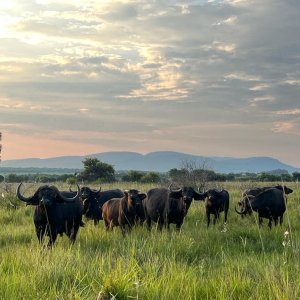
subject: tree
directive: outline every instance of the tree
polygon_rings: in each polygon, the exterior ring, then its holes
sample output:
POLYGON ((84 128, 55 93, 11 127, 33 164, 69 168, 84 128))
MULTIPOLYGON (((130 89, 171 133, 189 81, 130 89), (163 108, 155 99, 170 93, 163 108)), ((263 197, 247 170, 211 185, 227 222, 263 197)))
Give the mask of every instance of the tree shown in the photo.
POLYGON ((171 180, 177 182, 181 182, 186 175, 186 170, 180 169, 180 170, 176 168, 171 168, 173 169, 170 169, 168 173, 171 180))
POLYGON ((99 161, 97 158, 88 157, 82 161, 84 166, 84 169, 80 174, 79 178, 83 180, 91 181, 100 180, 103 182, 110 182, 115 180, 115 171, 112 165, 99 161))
POLYGON ((184 186, 190 185, 195 187, 199 187, 201 190, 205 190, 205 185, 208 180, 215 180, 215 175, 216 175, 214 171, 208 169, 208 160, 203 160, 200 164, 195 161, 186 160, 182 162, 180 171, 176 168, 171 169, 168 173, 171 180, 175 182, 180 185, 186 185, 184 186))
POLYGON ((73 175, 72 177, 68 177, 66 180, 66 183, 70 185, 72 185, 76 184, 76 179, 73 175))
MULTIPOLYGON (((208 169, 209 162, 206 158, 200 162, 196 163, 198 162, 192 160, 188 160, 182 161, 182 170, 185 170, 186 174, 185 183, 183 184, 187 185, 198 186, 201 190, 205 190, 206 183, 209 179, 209 175, 215 174, 214 171, 208 169)), ((212 177, 211 180, 213 180, 212 177)))
POLYGON ((299 181, 300 179, 300 172, 293 172, 292 174, 293 178, 295 181, 299 181))
POLYGON ((153 172, 149 172, 147 173, 141 178, 141 182, 146 183, 158 183, 160 181, 160 177, 159 173, 153 172))
POLYGON ((122 181, 133 182, 139 182, 143 176, 145 174, 142 172, 134 170, 131 170, 126 173, 126 174, 122 176, 122 181))

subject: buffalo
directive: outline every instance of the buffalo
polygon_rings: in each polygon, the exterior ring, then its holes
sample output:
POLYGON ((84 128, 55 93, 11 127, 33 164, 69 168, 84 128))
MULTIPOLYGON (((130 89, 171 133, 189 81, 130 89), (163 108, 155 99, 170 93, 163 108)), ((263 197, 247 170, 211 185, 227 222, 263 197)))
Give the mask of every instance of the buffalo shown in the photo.
POLYGON ((224 223, 226 224, 227 220, 229 205, 229 195, 228 191, 223 189, 222 190, 212 189, 207 190, 209 191, 202 193, 202 197, 204 201, 206 198, 205 206, 207 222, 207 227, 209 227, 210 223, 210 215, 213 214, 214 216, 213 224, 215 225, 217 220, 219 219, 220 213, 224 211, 224 223))
POLYGON ((280 225, 283 221, 283 215, 286 209, 286 202, 285 195, 282 189, 274 188, 274 187, 262 191, 256 195, 252 195, 246 194, 243 199, 239 203, 241 209, 239 212, 235 206, 235 210, 238 214, 242 215, 251 214, 253 210, 258 213, 259 221, 259 225, 263 224, 262 223, 262 219, 265 218, 269 219, 268 225, 271 230, 272 226, 272 220, 276 226, 278 222, 278 218, 280 218, 280 225))
POLYGON ((141 205, 142 200, 146 197, 146 194, 142 193, 135 189, 132 189, 124 191, 124 196, 121 198, 113 198, 104 203, 102 210, 102 216, 105 223, 106 230, 113 229, 114 226, 120 226, 123 236, 125 235, 126 230, 127 226, 129 230, 136 224, 138 215, 138 210, 141 205))
MULTIPOLYGON (((293 192, 293 190, 284 185, 276 185, 274 186, 258 187, 245 190, 242 195, 242 197, 250 196, 255 196, 266 190, 270 189, 271 188, 275 188, 280 190, 283 191, 283 192, 285 196, 285 201, 287 201, 287 199, 286 195, 287 195, 293 192)), ((251 215, 252 214, 252 210, 250 210, 245 214, 247 214, 251 215)), ((242 206, 242 202, 240 200, 237 205, 242 206)), ((262 222, 262 218, 259 219, 260 225, 262 222)), ((283 220, 284 219, 280 218, 281 225, 283 221, 283 220)), ((243 217, 246 215, 244 214, 240 215, 243 217)))
POLYGON ((293 192, 293 190, 284 185, 276 185, 274 186, 260 187, 248 189, 243 192, 242 196, 245 197, 246 195, 250 195, 255 196, 265 190, 272 188, 276 188, 282 191, 287 195, 293 192))
POLYGON ((185 213, 187 214, 188 211, 193 199, 197 201, 198 200, 202 200, 206 197, 203 194, 196 191, 191 187, 186 187, 185 185, 182 189, 183 197, 183 199, 186 205, 186 208, 185 213))
POLYGON ((99 190, 92 189, 86 186, 81 188, 81 197, 83 204, 83 215, 88 219, 89 219, 93 220, 95 225, 99 224, 98 223, 102 218, 102 207, 104 203, 113 198, 119 198, 124 196, 124 194, 121 190, 117 189, 114 189, 105 191, 101 191, 101 187, 99 190))
POLYGON ((171 223, 176 224, 176 229, 179 230, 183 223, 184 218, 187 212, 187 206, 183 198, 183 192, 182 188, 173 190, 170 184, 169 188, 155 188, 151 189, 147 192, 147 196, 144 200, 144 208, 147 226, 150 231, 152 221, 156 222, 159 230, 162 230, 163 226, 165 226, 169 229, 171 223))
POLYGON ((29 205, 34 205, 35 207, 33 220, 34 219, 35 228, 37 237, 40 243, 42 243, 45 235, 49 236, 48 247, 52 247, 56 240, 58 234, 62 235, 65 233, 73 244, 76 240, 76 236, 80 226, 84 226, 82 219, 82 205, 79 198, 80 196, 80 190, 79 186, 76 194, 72 197, 68 197, 59 191, 57 187, 45 185, 39 187, 32 197, 26 197, 21 194, 20 190, 22 183, 20 183, 17 188, 16 194, 19 199, 29 205))

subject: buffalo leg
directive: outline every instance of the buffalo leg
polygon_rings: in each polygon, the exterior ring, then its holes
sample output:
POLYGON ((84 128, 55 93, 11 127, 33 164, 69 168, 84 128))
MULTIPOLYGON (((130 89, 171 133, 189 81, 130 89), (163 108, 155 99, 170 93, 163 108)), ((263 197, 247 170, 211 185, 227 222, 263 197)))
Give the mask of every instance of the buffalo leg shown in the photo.
POLYGON ((176 226, 176 230, 179 231, 180 231, 181 227, 183 223, 184 222, 179 222, 181 223, 177 223, 176 226))
POLYGON ((111 220, 109 224, 109 229, 112 230, 113 230, 114 224, 113 225, 113 220, 111 220))
POLYGON ((122 236, 125 237, 126 231, 125 227, 123 224, 121 227, 122 236))
POLYGON ((151 228, 151 219, 147 214, 146 219, 147 228, 150 232, 151 228))
MULTIPOLYGON (((159 225, 157 227, 159 231, 163 231, 162 230, 164 224, 164 220, 161 218, 160 217, 157 224, 159 225)), ((168 223, 167 227, 169 225, 168 223)))
POLYGON ((275 216, 274 221, 275 226, 277 226, 278 222, 278 217, 276 217, 275 216))
POLYGON ((261 227, 263 222, 263 218, 260 216, 258 217, 259 221, 259 227, 261 227))
POLYGON ((57 237, 57 233, 53 227, 51 231, 50 229, 49 236, 48 247, 48 248, 52 248, 52 247, 55 242, 57 237))
POLYGON ((74 226, 72 230, 69 238, 70 238, 71 243, 74 244, 74 243, 76 239, 77 234, 79 229, 79 226, 74 226))
POLYGON ((210 223, 210 213, 208 212, 206 213, 207 219, 207 229, 209 227, 210 223))
POLYGON ((219 219, 219 213, 217 212, 215 212, 214 217, 213 224, 215 225, 217 220, 219 219))
POLYGON ((226 225, 227 222, 228 210, 225 210, 224 213, 224 222, 226 225))
POLYGON ((104 220, 106 231, 108 231, 110 229, 110 225, 108 221, 105 219, 104 220))
POLYGON ((39 226, 37 227, 36 228, 36 234, 40 244, 41 243, 43 242, 44 234, 45 236, 46 226, 39 226))
POLYGON ((271 230, 272 227, 272 218, 269 218, 269 222, 268 225, 271 230))
POLYGON ((282 225, 283 221, 283 213, 280 217, 280 225, 282 225))

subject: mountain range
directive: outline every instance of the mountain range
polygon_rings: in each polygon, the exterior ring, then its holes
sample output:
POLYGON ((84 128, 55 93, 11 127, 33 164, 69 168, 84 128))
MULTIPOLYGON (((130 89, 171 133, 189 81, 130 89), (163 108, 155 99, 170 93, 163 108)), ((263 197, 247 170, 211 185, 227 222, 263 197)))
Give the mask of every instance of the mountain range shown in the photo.
POLYGON ((83 160, 88 157, 93 157, 98 159, 103 162, 113 165, 116 170, 134 170, 145 171, 166 172, 173 168, 180 168, 187 164, 191 164, 197 168, 205 167, 219 173, 232 173, 249 172, 256 173, 275 170, 279 169, 288 171, 290 173, 300 171, 300 169, 283 163, 276 159, 269 157, 252 157, 244 158, 222 157, 211 157, 201 156, 171 151, 159 151, 157 152, 151 152, 147 154, 142 154, 134 152, 107 152, 92 154, 84 156, 66 156, 47 158, 43 159, 37 158, 33 158, 10 160, 5 160, 1 162, 0 167, 19 168, 58 168, 83 169, 83 160))

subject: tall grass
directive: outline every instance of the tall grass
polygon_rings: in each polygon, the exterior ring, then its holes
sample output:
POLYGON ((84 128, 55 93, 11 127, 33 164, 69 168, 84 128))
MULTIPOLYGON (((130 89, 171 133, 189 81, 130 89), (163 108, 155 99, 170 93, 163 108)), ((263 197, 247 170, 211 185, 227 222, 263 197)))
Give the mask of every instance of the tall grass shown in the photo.
MULTIPOLYGON (((154 229, 149 233, 146 228, 136 227, 124 239, 118 227, 112 232, 106 232, 101 221, 97 228, 90 222, 80 230, 75 244, 71 246, 66 236, 58 238, 53 250, 46 250, 40 247, 36 238, 32 219, 33 207, 21 205, 19 209, 10 209, 0 205, 0 299, 281 299, 300 299, 299 254, 299 214, 300 210, 299 201, 300 192, 298 186, 291 186, 295 192, 289 196, 287 213, 284 218, 284 224, 269 230, 266 220, 260 229, 257 225, 253 217, 242 218, 234 212, 234 205, 238 200, 244 187, 229 182, 225 187, 230 191, 231 200, 228 223, 225 231, 222 222, 223 214, 218 224, 207 229, 203 202, 194 202, 179 233, 173 228, 169 231, 158 232, 154 229)), ((134 186, 145 192, 150 186, 134 186)))

